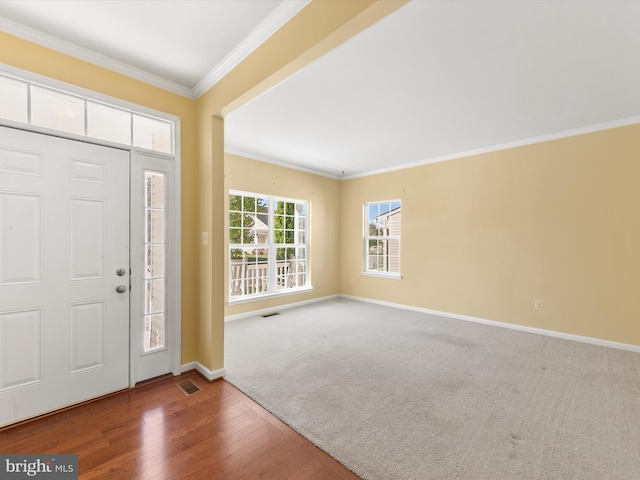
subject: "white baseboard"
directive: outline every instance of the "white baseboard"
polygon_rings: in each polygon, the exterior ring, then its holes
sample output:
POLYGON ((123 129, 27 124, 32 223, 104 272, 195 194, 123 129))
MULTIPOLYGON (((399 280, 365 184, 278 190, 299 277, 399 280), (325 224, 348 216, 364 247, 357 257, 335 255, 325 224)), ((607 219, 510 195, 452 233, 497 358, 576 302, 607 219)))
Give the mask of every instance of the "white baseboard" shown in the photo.
POLYGON ((182 373, 192 370, 196 370, 208 380, 211 381, 224 377, 227 374, 225 369, 210 370, 199 362, 196 361, 181 365, 181 369, 182 373))
POLYGON ((341 297, 342 296, 337 294, 335 295, 327 296, 293 303, 257 310, 250 311, 245 313, 227 316, 225 318, 225 322, 266 314, 302 306, 325 301, 341 297))
POLYGON ((184 364, 181 365, 181 373, 184 373, 191 370, 196 369, 196 362, 194 361, 195 362, 191 362, 184 364))
POLYGON ((196 370, 206 378, 210 381, 216 380, 216 379, 224 377, 226 375, 226 371, 224 368, 215 370, 213 371, 209 369, 200 363, 196 361, 196 370))
POLYGON ((574 341, 640 353, 640 346, 601 339, 536 328, 502 322, 475 317, 412 306, 382 301, 375 300, 367 298, 348 295, 340 295, 342 298, 387 306, 407 310, 467 321, 498 327, 564 339, 574 341))

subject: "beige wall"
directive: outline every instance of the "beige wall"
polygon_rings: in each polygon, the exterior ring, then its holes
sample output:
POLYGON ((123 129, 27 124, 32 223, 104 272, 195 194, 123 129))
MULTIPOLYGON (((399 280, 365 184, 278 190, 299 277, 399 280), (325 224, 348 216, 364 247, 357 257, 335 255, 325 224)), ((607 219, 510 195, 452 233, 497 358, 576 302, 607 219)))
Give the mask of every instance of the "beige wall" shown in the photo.
MULTIPOLYGON (((339 294, 340 238, 340 184, 339 180, 287 168, 234 155, 226 154, 225 159, 225 199, 228 206, 228 190, 238 190, 293 198, 310 201, 310 240, 309 247, 311 283, 314 291, 277 297, 270 299, 226 306, 224 315, 233 315, 298 302, 339 294)), ((228 288, 228 265, 225 261, 225 293, 228 288)), ((225 223, 225 232, 228 225, 228 217, 225 223)), ((228 245, 226 241, 225 252, 228 245)))
POLYGON ((384 301, 631 344, 640 345, 640 305, 639 299, 640 246, 640 125, 625 127, 346 181, 342 182, 341 275, 342 293, 384 301), (403 210, 402 241, 402 281, 362 276, 362 202, 401 197, 403 210), (544 310, 533 310, 535 299, 544 300, 544 310))

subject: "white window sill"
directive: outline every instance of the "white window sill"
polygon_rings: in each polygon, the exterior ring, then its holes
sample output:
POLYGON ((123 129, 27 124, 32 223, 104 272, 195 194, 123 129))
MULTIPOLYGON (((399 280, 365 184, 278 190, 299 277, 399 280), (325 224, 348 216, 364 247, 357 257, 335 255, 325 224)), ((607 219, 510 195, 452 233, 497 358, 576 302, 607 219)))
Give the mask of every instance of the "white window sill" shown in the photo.
POLYGON ((361 272, 361 275, 368 276, 384 278, 399 280, 403 279, 402 275, 393 273, 384 272, 364 271, 366 272, 361 272))
POLYGON ((244 296, 236 298, 229 298, 227 303, 229 306, 239 304, 262 300, 289 295, 304 293, 313 291, 313 287, 309 286, 310 287, 302 287, 294 289, 288 289, 271 293, 253 295, 249 296, 244 296))

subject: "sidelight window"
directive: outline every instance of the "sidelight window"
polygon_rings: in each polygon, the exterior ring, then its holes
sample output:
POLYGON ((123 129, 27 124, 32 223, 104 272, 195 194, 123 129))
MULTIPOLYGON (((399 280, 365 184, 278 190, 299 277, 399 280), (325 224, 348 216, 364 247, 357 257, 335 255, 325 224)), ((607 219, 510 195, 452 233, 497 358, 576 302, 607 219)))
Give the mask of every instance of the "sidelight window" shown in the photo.
POLYGON ((145 175, 145 243, 144 247, 145 263, 145 299, 144 322, 144 353, 165 347, 166 313, 165 291, 166 287, 165 269, 166 259, 166 224, 167 220, 166 211, 165 174, 147 171, 145 175))

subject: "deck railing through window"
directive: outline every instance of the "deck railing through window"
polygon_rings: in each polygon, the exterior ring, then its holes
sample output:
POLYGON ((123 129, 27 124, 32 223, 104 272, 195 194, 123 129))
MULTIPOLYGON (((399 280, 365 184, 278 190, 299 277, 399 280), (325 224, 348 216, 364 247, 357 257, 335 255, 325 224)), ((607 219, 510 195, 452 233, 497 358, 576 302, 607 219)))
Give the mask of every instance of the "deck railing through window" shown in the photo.
MULTIPOLYGON (((247 263, 240 261, 230 263, 230 291, 232 296, 248 295, 268 292, 269 284, 269 269, 268 264, 263 264, 247 263)), ((276 290, 281 290, 306 286, 306 266, 303 260, 293 259, 276 263, 276 290)))

